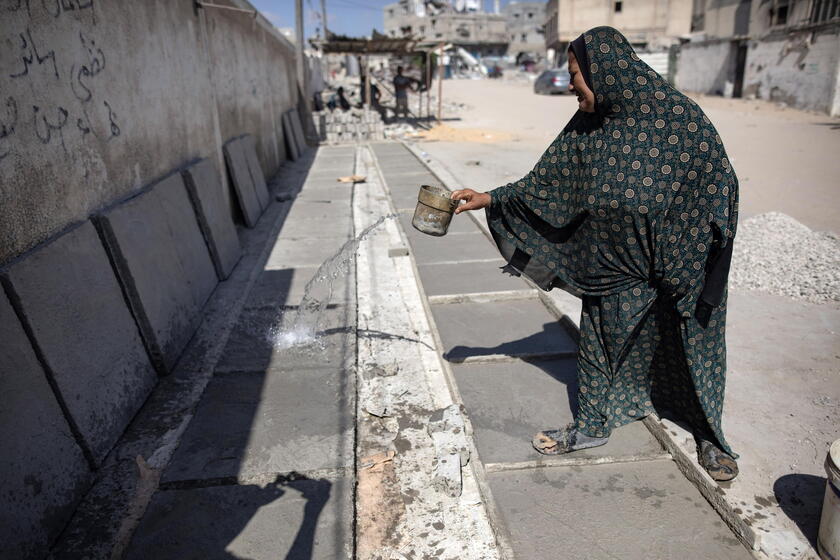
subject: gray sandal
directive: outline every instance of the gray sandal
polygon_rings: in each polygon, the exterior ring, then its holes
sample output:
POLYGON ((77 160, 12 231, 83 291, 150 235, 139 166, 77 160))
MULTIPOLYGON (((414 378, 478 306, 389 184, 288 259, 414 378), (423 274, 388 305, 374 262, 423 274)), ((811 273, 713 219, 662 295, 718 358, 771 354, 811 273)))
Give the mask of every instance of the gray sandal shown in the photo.
POLYGON ((532 440, 532 446, 540 453, 546 455, 556 455, 568 453, 573 451, 595 447, 607 444, 608 438, 595 438, 582 433, 577 428, 575 423, 570 423, 564 428, 552 430, 545 430, 537 433, 532 440))
POLYGON ((720 482, 729 481, 733 479, 738 475, 739 471, 737 463, 733 457, 718 447, 712 442, 706 439, 700 439, 698 445, 698 460, 701 466, 708 472, 712 479, 720 482))

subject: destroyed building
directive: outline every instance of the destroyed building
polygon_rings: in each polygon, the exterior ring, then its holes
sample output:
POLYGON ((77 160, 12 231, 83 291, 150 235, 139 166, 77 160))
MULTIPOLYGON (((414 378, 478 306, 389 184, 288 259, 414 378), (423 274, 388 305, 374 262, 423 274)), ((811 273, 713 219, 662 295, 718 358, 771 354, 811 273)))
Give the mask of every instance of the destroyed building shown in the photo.
POLYGON ((531 54, 543 58, 545 51, 545 38, 544 31, 546 2, 518 2, 512 1, 501 10, 506 19, 507 31, 509 38, 508 55, 516 57, 522 54, 531 54))

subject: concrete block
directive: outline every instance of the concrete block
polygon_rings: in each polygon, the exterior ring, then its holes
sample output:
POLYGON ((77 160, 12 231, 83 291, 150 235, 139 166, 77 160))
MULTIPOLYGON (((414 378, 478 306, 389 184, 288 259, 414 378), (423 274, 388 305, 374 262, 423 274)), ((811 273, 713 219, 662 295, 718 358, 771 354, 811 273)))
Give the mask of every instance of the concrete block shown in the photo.
POLYGON ((538 468, 488 474, 488 480, 492 493, 510 534, 510 541, 517 559, 539 560, 556 556, 545 551, 570 551, 575 558, 634 560, 688 558, 695 560, 748 560, 753 557, 732 534, 697 490, 679 471, 672 460, 570 467, 538 468))
POLYGON ((207 159, 202 159, 189 167, 182 172, 185 184, 196 214, 199 226, 203 234, 219 279, 223 280, 227 278, 239 260, 242 252, 237 232, 227 205, 219 176, 213 164, 207 159))
MULTIPOLYGON (((453 372, 474 430, 479 453, 484 463, 497 463, 535 461, 544 458, 531 447, 531 440, 538 431, 559 428, 573 421, 577 405, 577 384, 576 359, 571 358, 558 360, 542 360, 489 364, 461 364, 453 366, 453 372)), ((664 451, 641 422, 635 422, 614 431, 607 445, 577 452, 566 457, 584 458, 616 457, 647 457, 659 455, 664 451)))
POLYGON ((246 161, 247 160, 253 186, 258 199, 263 210, 267 208, 270 203, 270 196, 263 171, 257 155, 255 138, 250 135, 246 135, 240 139, 240 144, 239 149, 243 150, 246 161))
POLYGON ((301 157, 301 150, 298 144, 290 115, 291 111, 288 111, 282 115, 283 134, 286 142, 286 147, 288 158, 294 161, 301 157))
POLYGON ((453 362, 459 362, 469 358, 478 359, 488 356, 527 356, 576 353, 576 344, 561 325, 538 300, 504 301, 488 303, 468 303, 433 305, 432 310, 445 350, 444 357, 453 362))
POLYGON ((352 480, 342 478, 324 478, 310 479, 299 475, 294 477, 280 477, 265 485, 231 485, 202 488, 161 491, 156 494, 136 532, 125 556, 126 560, 168 560, 233 558, 329 560, 352 557, 353 519, 352 480))
POLYGON ((97 216, 97 222, 124 286, 139 326, 158 371, 163 373, 171 371, 181 353, 202 320, 202 308, 219 281, 180 174, 173 174, 154 185, 147 191, 97 216))
POLYGON ((502 273, 500 268, 505 265, 505 261, 501 259, 493 262, 441 264, 418 265, 418 271, 427 296, 446 295, 525 290, 530 288, 522 279, 502 273))
POLYGON ((355 387, 352 373, 333 367, 301 367, 292 369, 271 369, 247 373, 216 374, 206 389, 199 405, 162 479, 164 483, 186 480, 199 480, 233 477, 248 478, 271 473, 352 467, 354 459, 354 431, 355 387))
POLYGON ((289 110, 289 117, 296 140, 296 141, 300 155, 307 150, 308 146, 300 118, 300 113, 295 109, 289 110))
POLYGON ((67 422, 26 335, 5 294, 0 289, 0 392, 3 396, 0 415, 0 494, 3 498, 3 506, 0 510, 0 535, 4 558, 40 558, 46 556, 49 546, 61 531, 90 482, 91 474, 88 463, 67 422))
POLYGON ((227 167, 238 203, 246 226, 250 228, 255 226, 261 215, 263 209, 252 180, 248 161, 241 147, 241 143, 238 137, 227 142, 223 148, 227 167))
POLYGON ((35 250, 9 266, 3 275, 10 298, 20 309, 37 348, 73 421, 96 462, 102 461, 144 401, 157 381, 139 332, 102 244, 92 224, 88 221, 35 250))

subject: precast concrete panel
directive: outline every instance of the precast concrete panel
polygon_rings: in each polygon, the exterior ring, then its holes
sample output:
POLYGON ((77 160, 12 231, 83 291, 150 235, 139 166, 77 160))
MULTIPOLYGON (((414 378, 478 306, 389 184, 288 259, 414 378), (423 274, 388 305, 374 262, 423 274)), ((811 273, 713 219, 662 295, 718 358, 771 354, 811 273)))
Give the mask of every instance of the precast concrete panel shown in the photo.
POLYGON ((291 117, 291 111, 288 111, 282 115, 283 131, 286 142, 287 152, 289 156, 293 161, 299 159, 301 152, 296 136, 291 117))
POLYGON ((0 393, 2 397, 0 412, 0 493, 3 498, 3 506, 0 510, 0 539, 4 558, 39 558, 45 556, 50 544, 60 532, 89 483, 91 475, 88 463, 76 441, 26 335, 5 294, 0 289, 0 393))
POLYGON ((172 174, 146 191, 97 216, 97 221, 124 285, 131 305, 155 365, 160 373, 170 372, 201 321, 203 307, 218 281, 210 256, 180 174, 172 174))
POLYGON ((224 146, 225 159, 235 192, 246 226, 250 228, 254 227, 259 219, 263 209, 258 196, 250 174, 248 161, 242 148, 241 138, 235 138, 227 142, 224 146))
POLYGON ((203 159, 186 168, 182 174, 197 217, 199 226, 205 238, 215 269, 220 280, 227 278, 239 260, 242 252, 237 232, 228 209, 219 175, 212 162, 207 159, 203 159))
MULTIPOLYGON (((27 254, 10 265, 3 274, 9 297, 19 308, 58 392, 95 461, 101 463, 156 383, 156 376, 105 250, 92 223, 85 223, 27 254)), ((68 455, 68 466, 73 462, 68 455)))
POLYGON ((245 135, 240 141, 240 148, 243 152, 249 168, 253 186, 258 199, 263 210, 267 208, 270 202, 270 196, 263 171, 257 155, 255 138, 251 135, 245 135))
POLYGON ((307 146, 305 135, 300 118, 300 115, 296 109, 289 110, 290 119, 298 147, 299 154, 302 154, 305 150, 307 146))

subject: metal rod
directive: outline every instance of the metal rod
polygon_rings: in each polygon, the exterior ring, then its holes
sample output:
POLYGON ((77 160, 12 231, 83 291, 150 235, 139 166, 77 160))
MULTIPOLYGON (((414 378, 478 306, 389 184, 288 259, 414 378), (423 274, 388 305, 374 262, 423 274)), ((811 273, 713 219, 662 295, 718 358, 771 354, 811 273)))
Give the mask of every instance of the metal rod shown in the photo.
POLYGON ((431 98, 431 52, 427 50, 425 54, 426 66, 426 90, 427 94, 426 99, 426 116, 427 118, 431 116, 430 100, 431 98))
POLYGON ((251 15, 256 19, 258 12, 257 10, 251 10, 216 4, 205 2, 199 0, 195 0, 196 5, 202 8, 213 8, 232 11, 247 13, 251 15))
POLYGON ((444 69, 443 66, 444 44, 442 43, 440 47, 440 54, 438 62, 438 104, 437 119, 439 125, 442 121, 442 86, 444 69))
POLYGON ((322 24, 322 38, 327 41, 327 17, 326 4, 326 0, 321 0, 322 24))

